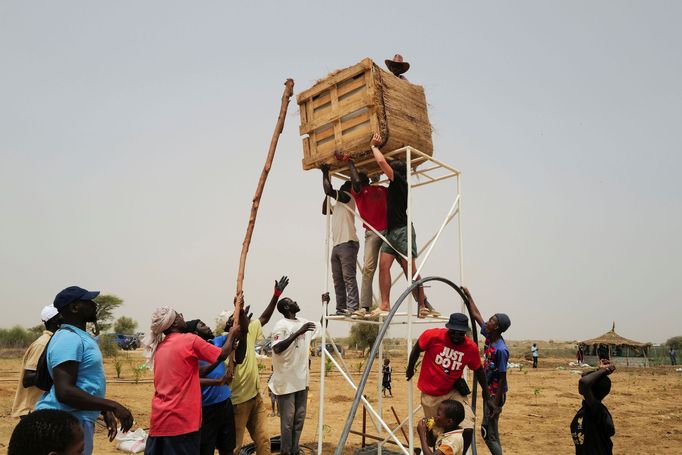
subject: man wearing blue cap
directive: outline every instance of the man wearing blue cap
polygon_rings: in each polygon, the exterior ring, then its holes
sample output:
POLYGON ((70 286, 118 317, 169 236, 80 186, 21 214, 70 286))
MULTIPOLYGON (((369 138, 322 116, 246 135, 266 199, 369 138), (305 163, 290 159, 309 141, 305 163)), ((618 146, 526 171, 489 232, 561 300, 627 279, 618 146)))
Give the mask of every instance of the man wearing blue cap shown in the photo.
POLYGON ((55 383, 36 405, 36 409, 57 409, 67 411, 79 419, 85 435, 85 447, 83 454, 89 455, 93 453, 94 424, 101 413, 109 431, 109 439, 113 440, 117 432, 118 420, 122 431, 127 432, 133 424, 133 417, 129 410, 117 402, 104 398, 106 390, 106 382, 101 352, 97 343, 85 330, 88 322, 95 323, 97 306, 93 299, 99 295, 99 291, 90 291, 73 285, 63 290, 55 297, 54 306, 62 317, 62 325, 52 338, 47 349, 47 358, 48 370, 55 383))
POLYGON ((485 337, 484 354, 484 366, 490 395, 496 406, 491 411, 484 406, 484 417, 481 430, 486 444, 493 455, 503 455, 499 435, 498 419, 506 399, 507 385, 506 371, 509 358, 509 350, 502 335, 511 325, 510 317, 503 313, 496 313, 485 322, 468 289, 461 287, 469 301, 472 316, 481 328, 481 334, 485 337))

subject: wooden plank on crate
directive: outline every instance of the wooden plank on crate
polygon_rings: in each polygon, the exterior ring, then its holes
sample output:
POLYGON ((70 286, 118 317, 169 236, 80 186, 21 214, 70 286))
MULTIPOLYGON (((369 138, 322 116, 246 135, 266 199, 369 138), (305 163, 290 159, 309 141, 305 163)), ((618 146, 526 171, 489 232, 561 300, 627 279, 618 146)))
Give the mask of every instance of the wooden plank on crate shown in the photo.
POLYGON ((306 123, 302 123, 299 129, 300 135, 310 134, 315 130, 324 125, 338 120, 347 113, 356 111, 364 107, 370 107, 374 105, 372 101, 365 93, 361 98, 350 100, 352 101, 343 101, 338 104, 338 108, 329 111, 317 116, 313 120, 306 123))
POLYGON ((342 98, 352 92, 366 85, 364 74, 366 74, 366 72, 362 74, 362 76, 354 80, 344 81, 337 85, 337 89, 338 97, 342 98))
POLYGON ((330 92, 325 92, 327 93, 321 94, 319 97, 315 98, 314 97, 311 101, 307 101, 312 103, 314 109, 316 109, 325 104, 330 102, 331 98, 331 96, 330 92))
POLYGON ((339 121, 342 132, 357 126, 363 123, 368 122, 370 118, 370 114, 369 110, 366 111, 353 117, 352 117, 345 121, 344 122, 343 117, 340 122, 339 121))
POLYGON ((334 125, 329 124, 331 125, 327 128, 321 131, 317 131, 313 133, 314 137, 314 139, 316 143, 324 139, 334 135, 335 130, 334 129, 334 125))
POLYGON ((304 137, 303 140, 304 157, 304 161, 311 158, 310 142, 310 138, 308 137, 304 137))
POLYGON ((363 72, 369 68, 371 68, 372 60, 368 58, 365 58, 358 64, 342 70, 318 83, 309 89, 302 92, 297 96, 297 103, 301 104, 319 93, 348 78, 363 72))

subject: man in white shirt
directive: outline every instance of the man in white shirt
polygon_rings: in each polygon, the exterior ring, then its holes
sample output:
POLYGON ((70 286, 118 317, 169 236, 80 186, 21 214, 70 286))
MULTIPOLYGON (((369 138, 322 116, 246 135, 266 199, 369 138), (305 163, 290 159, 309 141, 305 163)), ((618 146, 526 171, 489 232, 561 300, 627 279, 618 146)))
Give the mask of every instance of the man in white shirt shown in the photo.
MULTIPOLYGON (((331 267, 336 299, 336 314, 348 316, 359 309, 359 294, 356 276, 359 245, 355 224, 355 200, 350 196, 351 182, 345 182, 338 191, 332 187, 329 176, 329 165, 321 165, 323 176, 323 188, 326 196, 333 198, 336 202, 332 208, 332 217, 331 221, 332 237, 331 267)), ((327 197, 324 198, 322 214, 327 214, 327 197)))
POLYGON ((269 383, 269 387, 276 396, 280 414, 281 444, 280 454, 285 455, 299 454, 299 441, 303 429, 307 405, 307 396, 309 376, 308 360, 311 340, 316 335, 317 327, 316 323, 295 317, 300 310, 298 303, 288 298, 282 298, 277 305, 277 309, 285 317, 275 324, 272 333, 273 347, 272 365, 274 370, 269 383))

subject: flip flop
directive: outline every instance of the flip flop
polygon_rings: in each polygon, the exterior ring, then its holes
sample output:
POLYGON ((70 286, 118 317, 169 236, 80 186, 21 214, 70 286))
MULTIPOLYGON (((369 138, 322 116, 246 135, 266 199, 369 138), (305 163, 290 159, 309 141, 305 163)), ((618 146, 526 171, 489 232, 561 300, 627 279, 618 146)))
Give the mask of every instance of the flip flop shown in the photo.
POLYGON ((374 317, 383 316, 387 316, 390 310, 386 310, 376 309, 370 313, 369 314, 367 317, 374 317))
POLYGON ((430 313, 428 309, 426 308, 420 308, 417 313, 417 317, 420 319, 423 319, 427 317, 430 313))

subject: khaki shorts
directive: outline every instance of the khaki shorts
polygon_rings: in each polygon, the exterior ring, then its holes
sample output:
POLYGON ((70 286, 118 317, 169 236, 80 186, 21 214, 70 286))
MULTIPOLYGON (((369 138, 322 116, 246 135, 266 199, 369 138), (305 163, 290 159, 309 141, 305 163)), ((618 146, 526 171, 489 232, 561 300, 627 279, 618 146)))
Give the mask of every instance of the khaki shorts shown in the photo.
MULTIPOLYGON (((473 429, 475 426, 475 416, 467 398, 455 390, 454 389, 447 394, 440 396, 432 396, 422 392, 421 397, 421 404, 426 418, 435 418, 439 404, 447 399, 451 399, 459 402, 463 404, 465 415, 460 427, 464 429, 473 429)), ((438 431, 434 431, 434 435, 443 431, 442 430, 438 431)))

